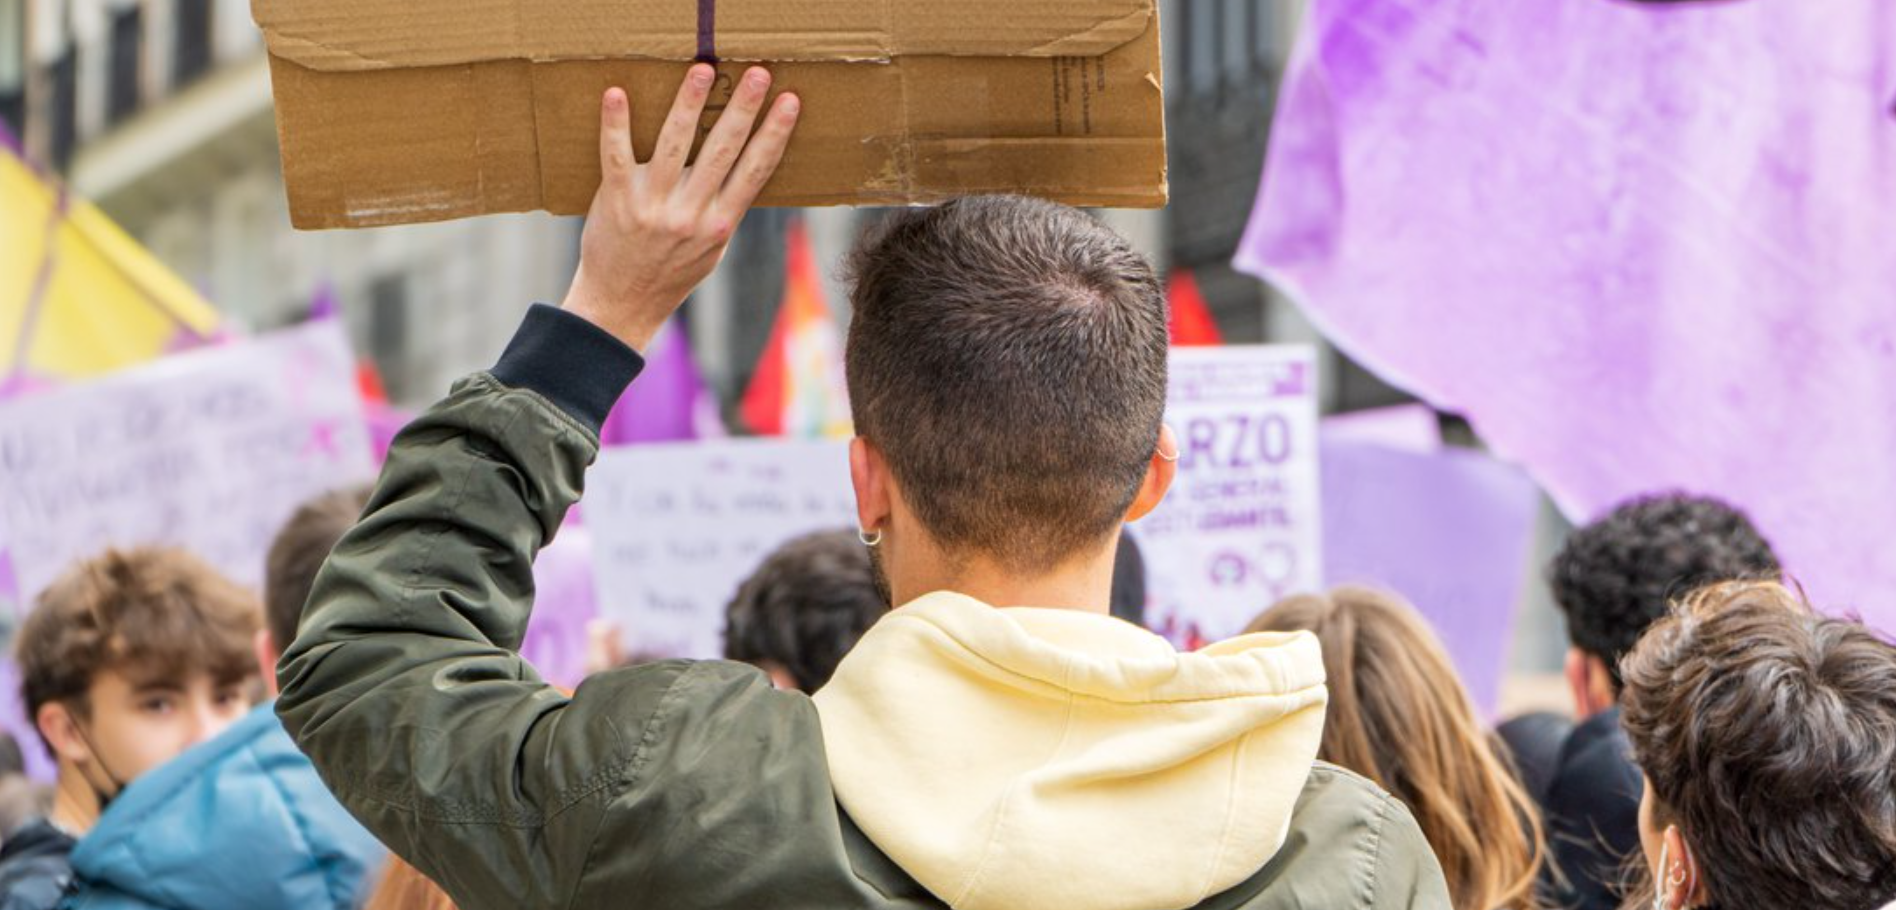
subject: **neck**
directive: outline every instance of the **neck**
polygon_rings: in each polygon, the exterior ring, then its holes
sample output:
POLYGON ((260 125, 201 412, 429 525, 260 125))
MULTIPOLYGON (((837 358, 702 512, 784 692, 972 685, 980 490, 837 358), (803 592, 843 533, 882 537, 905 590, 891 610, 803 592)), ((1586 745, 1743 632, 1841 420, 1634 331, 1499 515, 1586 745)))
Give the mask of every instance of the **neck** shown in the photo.
POLYGON ((101 813, 98 795, 77 767, 61 762, 49 817, 55 826, 75 836, 83 835, 96 825, 101 813))
POLYGON ((1108 614, 1117 539, 1094 555, 1073 559, 1049 571, 1028 578, 985 557, 953 561, 937 560, 896 583, 893 593, 898 605, 933 591, 952 591, 997 607, 1036 607, 1108 614))

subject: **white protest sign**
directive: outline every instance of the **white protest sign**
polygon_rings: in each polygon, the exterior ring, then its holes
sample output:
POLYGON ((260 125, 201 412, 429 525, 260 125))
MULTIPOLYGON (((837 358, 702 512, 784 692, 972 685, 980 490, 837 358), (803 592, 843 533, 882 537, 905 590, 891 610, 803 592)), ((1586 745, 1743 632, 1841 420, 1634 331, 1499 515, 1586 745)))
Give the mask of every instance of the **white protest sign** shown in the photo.
POLYGON ((1322 579, 1315 352, 1306 346, 1231 346, 1174 349, 1166 419, 1179 439, 1178 475, 1163 503, 1150 516, 1130 527, 1146 561, 1149 591, 1147 624, 1185 648, 1233 636, 1272 602, 1288 594, 1320 590, 1322 579))
POLYGON ((679 657, 721 657, 725 607, 741 582, 778 546, 806 532, 856 526, 846 441, 723 440, 714 442, 623 446, 605 450, 588 474, 583 510, 592 537, 600 616, 618 622, 632 651, 679 657))
POLYGON ((0 406, 0 583, 11 577, 15 615, 23 615, 33 597, 69 565, 111 546, 166 544, 186 547, 241 583, 260 583, 267 548, 283 522, 306 497, 374 476, 374 468, 350 350, 340 324, 327 320, 242 342, 175 355, 89 383, 25 397, 0 406))

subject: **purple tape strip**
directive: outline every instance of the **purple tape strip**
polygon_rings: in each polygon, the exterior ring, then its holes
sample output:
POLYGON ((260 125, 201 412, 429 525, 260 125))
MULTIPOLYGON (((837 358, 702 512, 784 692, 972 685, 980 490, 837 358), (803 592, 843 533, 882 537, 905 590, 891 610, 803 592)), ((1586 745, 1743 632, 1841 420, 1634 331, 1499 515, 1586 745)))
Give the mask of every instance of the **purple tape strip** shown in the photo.
POLYGON ((716 0, 698 0, 697 61, 716 64, 715 20, 716 16, 716 0))

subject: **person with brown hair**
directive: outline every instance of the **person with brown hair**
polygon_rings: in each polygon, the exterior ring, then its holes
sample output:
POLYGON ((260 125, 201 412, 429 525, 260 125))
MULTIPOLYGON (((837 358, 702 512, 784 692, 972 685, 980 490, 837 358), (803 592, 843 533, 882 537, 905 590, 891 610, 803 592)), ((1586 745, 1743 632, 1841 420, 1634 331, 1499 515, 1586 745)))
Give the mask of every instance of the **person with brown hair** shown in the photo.
POLYGON ((299 505, 275 536, 265 557, 264 626, 256 641, 257 657, 262 667, 269 692, 274 695, 277 688, 274 668, 283 651, 295 637, 318 571, 341 536, 355 524, 366 506, 371 489, 366 483, 320 493, 299 505))
POLYGON ((1652 910, 1723 907, 1729 910, 1874 910, 1896 899, 1896 647, 1858 622, 1819 615, 1797 594, 1776 582, 1735 582, 1704 587, 1679 602, 1621 661, 1623 722, 1646 785, 1638 816, 1652 910))
POLYGON ((184 550, 150 547, 108 551, 70 567, 40 594, 16 636, 15 647, 26 709, 57 766, 51 814, 14 832, 0 855, 0 906, 13 910, 53 907, 72 881, 76 839, 89 834, 132 782, 236 723, 250 707, 246 694, 259 675, 249 644, 259 622, 256 598, 184 550))
POLYGON ((613 88, 601 99, 600 186, 581 239, 581 261, 563 308, 534 307, 493 370, 467 378, 397 438, 369 508, 320 572, 307 617, 280 667, 279 715, 346 804, 381 838, 467 908, 664 906, 692 908, 1218 910, 1446 908, 1441 871, 1408 810, 1356 774, 1315 763, 1326 698, 1319 647, 1309 635, 1246 636, 1189 654, 1107 613, 1120 526, 1154 509, 1174 476, 1177 442, 1162 426, 1168 350, 1163 289, 1149 263, 1102 223, 1073 208, 1016 197, 976 197, 894 214, 854 255, 846 369, 859 435, 849 448, 861 544, 875 551, 898 609, 872 627, 815 697, 777 689, 753 666, 673 660, 595 675, 568 697, 547 685, 517 652, 533 604, 532 560, 578 499, 607 412, 644 363, 639 353, 714 264, 784 153, 801 104, 760 67, 747 69, 695 158, 690 155, 717 73, 692 66, 646 160, 635 156, 627 95, 613 88))
POLYGON ((1331 690, 1319 758, 1360 773, 1391 791, 1413 811, 1446 876, 1456 910, 1525 910, 1536 906, 1534 890, 1544 853, 1538 810, 1479 723, 1472 704, 1438 638, 1411 606, 1390 594, 1364 587, 1342 586, 1322 595, 1297 595, 1278 602, 1253 621, 1246 632, 1312 631, 1320 642, 1331 690))
MULTIPOLYGON (((159 717, 204 718, 189 750, 178 745, 161 765, 132 769, 136 784, 108 795, 110 806, 71 852, 71 905, 102 908, 243 907, 252 910, 353 909, 383 849, 336 801, 289 737, 269 704, 254 707, 236 690, 225 691, 214 712, 192 704, 201 676, 249 691, 260 671, 272 678, 276 656, 271 632, 260 628, 256 598, 179 550, 153 550, 115 567, 110 553, 95 577, 111 579, 118 592, 67 603, 71 592, 56 585, 27 626, 87 630, 108 649, 171 640, 171 664, 154 674, 177 689, 175 708, 152 704, 159 717)), ((273 623, 292 629, 316 569, 353 518, 346 492, 318 498, 297 512, 275 540, 265 570, 273 623)), ((22 659, 84 666, 83 634, 22 639, 22 659)), ((107 738, 100 734, 101 774, 128 783, 126 763, 104 753, 107 738)))

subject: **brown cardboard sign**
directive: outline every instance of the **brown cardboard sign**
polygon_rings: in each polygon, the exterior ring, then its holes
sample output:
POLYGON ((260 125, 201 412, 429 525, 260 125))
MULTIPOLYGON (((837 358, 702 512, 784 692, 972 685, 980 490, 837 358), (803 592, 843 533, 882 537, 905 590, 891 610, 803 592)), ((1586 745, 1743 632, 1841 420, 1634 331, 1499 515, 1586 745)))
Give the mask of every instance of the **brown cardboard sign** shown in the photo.
POLYGON ((882 205, 924 203, 972 193, 1019 192, 1080 205, 1153 207, 1167 200, 1157 0, 294 0, 252 0, 269 50, 292 222, 299 228, 361 227, 530 210, 582 215, 598 182, 598 98, 608 86, 623 86, 631 97, 635 151, 647 156, 687 65, 694 59, 719 60, 720 79, 703 126, 708 130, 745 65, 763 61, 775 74, 774 91, 796 91, 805 101, 796 135, 761 205, 882 205))

